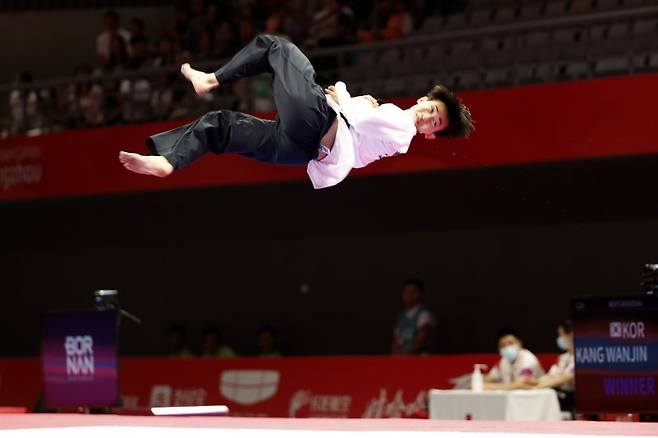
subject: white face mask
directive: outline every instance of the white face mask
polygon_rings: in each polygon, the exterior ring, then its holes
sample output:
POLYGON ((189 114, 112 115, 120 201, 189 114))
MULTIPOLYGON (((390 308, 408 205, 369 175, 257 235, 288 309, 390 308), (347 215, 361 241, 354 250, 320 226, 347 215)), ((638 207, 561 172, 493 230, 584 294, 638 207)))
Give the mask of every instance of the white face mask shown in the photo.
POLYGON ((567 351, 569 350, 569 346, 568 342, 566 338, 562 336, 560 336, 556 339, 556 343, 559 349, 563 351, 567 351))
POLYGON ((509 345, 499 350, 500 355, 504 358, 511 362, 514 362, 518 356, 519 352, 519 350, 518 346, 514 345, 509 345))

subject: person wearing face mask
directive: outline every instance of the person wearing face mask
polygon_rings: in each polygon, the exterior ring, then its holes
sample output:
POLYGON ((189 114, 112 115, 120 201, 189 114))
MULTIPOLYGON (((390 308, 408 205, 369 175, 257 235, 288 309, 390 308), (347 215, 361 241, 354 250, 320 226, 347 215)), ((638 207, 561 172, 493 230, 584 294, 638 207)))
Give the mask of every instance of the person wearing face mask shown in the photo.
POLYGON ((535 355, 531 352, 523 347, 522 341, 514 329, 504 328, 498 334, 498 347, 501 358, 498 364, 492 368, 490 372, 486 375, 484 389, 501 389, 508 390, 526 388, 531 382, 535 382, 545 374, 545 372, 535 355))
POLYGON ((559 357, 556 363, 552 366, 547 374, 535 382, 530 382, 533 388, 539 389, 546 388, 553 388, 557 391, 562 411, 573 411, 574 407, 575 373, 575 366, 573 336, 573 331, 571 321, 567 320, 559 324, 557 328, 557 335, 556 344, 560 350, 565 351, 559 357))

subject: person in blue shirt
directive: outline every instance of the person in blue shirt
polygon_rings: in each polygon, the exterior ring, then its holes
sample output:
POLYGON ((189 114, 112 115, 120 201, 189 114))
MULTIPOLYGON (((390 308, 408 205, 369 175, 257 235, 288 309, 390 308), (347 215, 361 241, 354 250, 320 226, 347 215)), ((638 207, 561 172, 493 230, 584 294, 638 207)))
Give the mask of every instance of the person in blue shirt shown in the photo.
POLYGON ((431 340, 435 325, 435 321, 434 317, 427 307, 422 302, 422 298, 424 291, 424 283, 420 280, 415 278, 411 278, 404 281, 402 292, 402 300, 405 308, 400 312, 395 328, 391 350, 393 354, 411 355, 416 354, 425 354, 431 352, 431 340))

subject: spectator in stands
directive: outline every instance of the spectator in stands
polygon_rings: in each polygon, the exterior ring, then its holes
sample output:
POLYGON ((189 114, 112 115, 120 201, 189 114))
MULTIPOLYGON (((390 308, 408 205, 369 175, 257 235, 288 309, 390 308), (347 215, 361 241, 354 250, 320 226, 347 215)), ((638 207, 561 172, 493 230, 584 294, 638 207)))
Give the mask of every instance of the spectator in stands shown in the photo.
POLYGON ((184 48, 189 51, 195 56, 198 54, 200 48, 199 45, 202 33, 208 24, 206 18, 206 7, 203 0, 192 0, 191 3, 190 8, 192 12, 192 16, 187 25, 184 38, 184 48))
POLYGON ((110 78, 105 81, 103 85, 103 107, 105 123, 109 125, 114 125, 122 123, 121 98, 119 92, 119 83, 115 78, 110 78))
POLYGON ((189 20, 189 12, 184 6, 180 5, 175 8, 173 21, 171 25, 167 30, 167 34, 174 42, 175 47, 181 48, 185 47, 185 37, 189 20))
POLYGON ((381 33, 382 39, 387 40, 393 40, 408 36, 412 30, 413 26, 412 18, 407 9, 406 2, 399 0, 395 0, 393 4, 392 12, 389 16, 385 27, 381 33))
MULTIPOLYGON (((122 117, 125 122, 138 122, 148 120, 151 116, 151 97, 152 85, 148 75, 142 77, 132 78, 127 78, 122 80, 119 88, 122 105, 122 117)), ((128 66, 131 70, 138 70, 153 63, 149 58, 148 47, 146 38, 142 36, 136 36, 131 39, 131 55, 128 66)))
POLYGON ((290 41, 290 37, 283 33, 282 26, 282 19, 280 14, 274 13, 268 17, 265 21, 265 29, 264 33, 270 35, 274 35, 279 37, 284 38, 290 41))
POLYGON ((231 358, 236 357, 235 351, 230 347, 222 342, 222 333, 215 327, 208 327, 204 329, 203 336, 201 357, 231 358))
POLYGON ((309 47, 320 47, 335 46, 355 42, 354 19, 352 10, 347 6, 343 5, 342 0, 322 0, 323 7, 313 17, 309 31, 309 35, 305 44, 309 47))
POLYGON ((175 324, 170 327, 167 343, 168 341, 169 356, 173 357, 186 358, 193 357, 193 355, 186 345, 187 339, 187 331, 185 327, 181 325, 175 324))
POLYGON ((140 18, 132 18, 129 22, 128 27, 128 31, 131 38, 139 37, 144 38, 148 43, 148 38, 146 34, 146 25, 144 20, 140 18))
POLYGON ((214 41, 215 27, 209 25, 203 28, 199 34, 198 51, 196 54, 196 59, 215 59, 214 46, 215 46, 214 41))
POLYGON ((527 387, 528 384, 541 377, 545 374, 544 370, 535 355, 528 350, 524 349, 522 341, 516 331, 510 328, 505 328, 500 330, 497 337, 498 341, 498 347, 501 358, 498 364, 493 367, 485 377, 485 389, 504 389, 509 390, 527 387))
POLYGON ((177 66, 178 62, 176 56, 174 42, 171 37, 164 35, 159 39, 158 44, 157 51, 153 63, 154 67, 177 66))
POLYGON ((177 77, 177 73, 170 73, 162 74, 157 88, 152 91, 151 100, 152 113, 156 119, 161 120, 169 119, 175 111, 175 104, 179 101, 179 97, 176 92, 175 86, 177 77))
POLYGON ((304 0, 294 0, 289 7, 289 11, 283 20, 282 28, 282 32, 290 37, 293 42, 300 44, 307 38, 309 28, 310 18, 307 14, 307 8, 304 0))
POLYGON ((24 89, 24 87, 29 86, 33 79, 32 74, 26 70, 17 75, 15 82, 16 88, 10 91, 8 100, 9 108, 9 124, 8 135, 14 135, 26 133, 31 131, 40 130, 43 124, 43 118, 40 107, 40 98, 38 93, 34 90, 24 89))
POLYGON ((431 346, 432 336, 435 326, 435 318, 429 310, 422 302, 424 291, 424 284, 420 279, 410 278, 404 282, 402 290, 402 299, 404 307, 399 316, 394 331, 392 346, 391 350, 393 354, 404 354, 402 355, 431 353, 431 346))
POLYGON ((554 388, 558 393, 562 411, 574 412, 575 366, 573 336, 572 322, 568 320, 558 324, 557 331, 558 336, 556 340, 557 345, 560 350, 565 351, 559 357, 557 362, 552 366, 547 374, 535 381, 529 382, 531 387, 539 389, 544 388, 554 388))
POLYGON ((278 330, 273 326, 269 325, 265 325, 260 328, 258 334, 258 343, 259 351, 258 356, 263 357, 279 357, 282 355, 278 347, 278 330))
POLYGON ((119 27, 119 14, 112 10, 108 10, 103 15, 103 21, 105 30, 97 36, 96 43, 96 52, 99 58, 101 64, 106 70, 111 70, 118 66, 123 66, 126 62, 128 53, 127 48, 130 38, 130 33, 126 30, 119 27))
POLYGON ((238 31, 235 25, 231 22, 227 20, 224 20, 215 27, 214 36, 214 52, 213 57, 221 59, 232 57, 239 49, 239 40, 238 31))
POLYGON ((240 21, 239 29, 239 33, 240 45, 243 46, 245 45, 255 38, 257 34, 257 30, 252 20, 248 18, 246 18, 240 21))
POLYGON ((128 64, 128 68, 132 70, 137 70, 146 66, 150 64, 149 59, 148 41, 146 37, 141 35, 137 35, 130 38, 130 54, 128 64))
POLYGON ((91 127, 100 125, 104 122, 103 107, 103 87, 92 80, 92 70, 90 66, 86 65, 80 65, 75 70, 74 74, 75 82, 69 85, 68 92, 68 123, 70 127, 91 127))

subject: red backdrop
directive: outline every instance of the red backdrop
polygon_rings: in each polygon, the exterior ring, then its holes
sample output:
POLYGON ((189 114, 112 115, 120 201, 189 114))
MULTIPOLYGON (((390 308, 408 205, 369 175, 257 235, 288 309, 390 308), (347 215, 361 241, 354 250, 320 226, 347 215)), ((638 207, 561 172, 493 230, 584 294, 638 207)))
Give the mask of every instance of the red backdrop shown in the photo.
MULTIPOLYGON (((469 141, 427 141, 417 137, 408 155, 382 160, 354 173, 360 175, 420 171, 477 166, 485 166, 658 152, 658 134, 655 129, 655 106, 658 101, 658 75, 653 74, 463 93, 462 98, 471 107, 478 130, 469 141)), ((165 189, 296 180, 306 180, 305 169, 270 166, 233 156, 208 158, 166 179, 161 179, 132 174, 122 169, 116 157, 120 149, 145 152, 143 140, 147 135, 171 128, 182 122, 178 121, 59 133, 31 138, 13 138, 0 140, 0 200, 101 194, 128 191, 165 189)), ((413 98, 395 100, 398 105, 405 107, 413 103, 413 98)))
MULTIPOLYGON (((494 364, 498 359, 497 354, 479 354, 475 355, 438 355, 419 357, 385 357, 381 356, 252 359, 202 359, 124 358, 120 361, 121 394, 127 407, 182 405, 227 404, 234 415, 297 417, 396 417, 409 415, 421 408, 426 401, 427 390, 433 388, 452 388, 451 378, 470 373, 474 363, 494 364)), ((16 359, 0 359, 0 406, 34 406, 41 389, 40 363, 38 358, 20 358, 16 359)), ((556 354, 542 354, 538 357, 547 370, 556 359, 556 354)))

